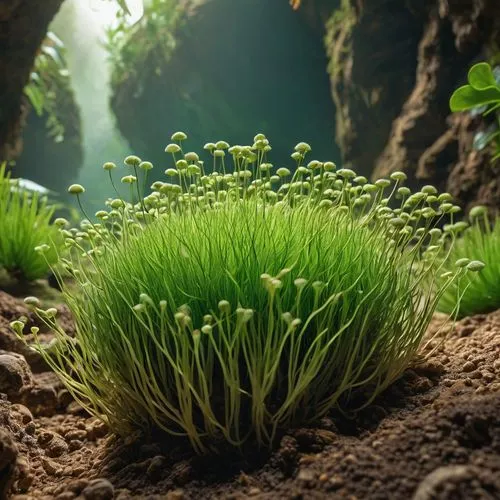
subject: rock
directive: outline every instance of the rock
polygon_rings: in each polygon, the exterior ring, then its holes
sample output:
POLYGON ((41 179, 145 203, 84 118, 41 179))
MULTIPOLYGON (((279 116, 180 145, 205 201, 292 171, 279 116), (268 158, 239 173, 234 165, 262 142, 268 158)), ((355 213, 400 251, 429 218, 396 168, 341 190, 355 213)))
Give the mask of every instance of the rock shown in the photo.
POLYGON ((13 417, 19 421, 22 425, 26 425, 33 422, 33 416, 29 409, 25 406, 20 404, 14 404, 11 408, 12 413, 13 417))
POLYGON ((75 429, 71 430, 65 434, 65 438, 67 441, 76 440, 80 440, 80 441, 84 440, 87 436, 87 431, 82 429, 75 429))
POLYGON ((18 491, 27 491, 33 482, 34 478, 34 474, 31 470, 30 464, 27 458, 23 456, 19 456, 17 461, 18 477, 15 486, 18 491))
POLYGON ((57 393, 58 405, 61 408, 66 408, 72 401, 73 403, 73 397, 70 392, 66 389, 62 389, 57 393))
POLYGON ((75 498, 76 498, 77 495, 74 493, 70 491, 66 491, 62 493, 61 493, 55 497, 56 499, 57 500, 71 500, 75 498))
POLYGON ((57 394, 53 386, 48 385, 42 386, 35 386, 30 391, 25 393, 22 401, 31 411, 36 416, 45 416, 49 417, 55 415, 57 411, 58 403, 57 394))
POLYGON ((48 445, 45 450, 45 454, 49 457, 54 458, 59 457, 67 453, 69 449, 68 445, 62 437, 55 435, 48 445))
POLYGON ((442 374, 446 371, 443 364, 436 360, 428 360, 415 366, 414 367, 415 372, 418 374, 433 376, 442 374))
POLYGON ((436 489, 444 483, 453 482, 457 482, 469 478, 472 472, 473 472, 471 468, 467 466, 457 465, 452 465, 450 466, 444 466, 436 469, 425 477, 418 487, 413 497, 413 500, 433 500, 436 496, 436 489))
POLYGON ((74 451, 82 448, 83 446, 83 442, 75 439, 68 442, 69 449, 70 451, 74 451))
POLYGON ((462 368, 464 372, 471 372, 475 370, 476 368, 476 364, 472 361, 468 361, 466 362, 465 362, 462 368))
POLYGON ((41 460, 43 468, 47 474, 53 476, 60 475, 62 471, 62 468, 55 462, 46 458, 42 458, 41 460))
POLYGON ((165 468, 166 462, 166 457, 159 455, 152 458, 148 467, 146 473, 148 477, 151 481, 156 481, 160 479, 161 475, 165 468))
POLYGON ((297 475, 297 480, 302 482, 309 483, 310 483, 315 480, 316 474, 314 470, 305 468, 306 469, 300 469, 297 475))
POLYGON ((170 491, 166 494, 165 499, 166 500, 183 500, 185 497, 184 493, 182 489, 175 489, 177 490, 170 491))
POLYGON ((11 486, 15 478, 16 472, 16 466, 18 451, 11 434, 5 430, 0 429, 0 498, 7 498, 7 493, 11 486))
POLYGON ((33 385, 33 380, 30 368, 24 357, 22 355, 15 353, 9 353, 5 351, 0 351, 0 391, 6 394, 10 397, 17 397, 30 389, 33 385))
POLYGON ((104 437, 107 433, 108 429, 107 425, 103 422, 99 420, 95 420, 87 431, 87 438, 89 441, 93 441, 100 438, 104 437))
POLYGON ((77 479, 66 485, 65 490, 66 491, 70 491, 78 495, 83 491, 83 489, 87 487, 89 483, 89 480, 83 479, 77 479))
POLYGON ((81 496, 86 500, 109 500, 113 499, 114 495, 114 488, 112 484, 106 479, 100 478, 91 481, 82 491, 81 496))
POLYGON ((42 448, 45 448, 51 442, 54 437, 55 434, 51 431, 41 431, 39 434, 38 438, 38 442, 42 448))
POLYGON ((332 490, 333 489, 338 489, 342 487, 345 483, 344 479, 340 476, 339 475, 335 475, 330 478, 329 479, 329 484, 332 490))

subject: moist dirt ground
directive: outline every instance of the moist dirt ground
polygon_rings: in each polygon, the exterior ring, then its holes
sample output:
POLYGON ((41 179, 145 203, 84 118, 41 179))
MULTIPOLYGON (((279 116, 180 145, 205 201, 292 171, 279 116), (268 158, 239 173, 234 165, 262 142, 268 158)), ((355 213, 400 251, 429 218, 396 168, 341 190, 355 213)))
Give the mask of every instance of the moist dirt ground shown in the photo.
MULTIPOLYGON (((430 325, 427 344, 423 347, 419 357, 403 376, 369 407, 355 415, 333 414, 313 427, 295 429, 283 435, 272 452, 258 451, 251 446, 243 455, 222 454, 208 457, 195 457, 186 446, 151 435, 131 435, 126 440, 115 437, 98 419, 89 416, 70 396, 38 356, 21 345, 9 329, 9 322, 23 314, 32 319, 21 300, 0 291, 0 394, 0 485, 0 497, 18 500, 58 500, 159 499, 346 499, 459 500, 500 499, 500 311, 463 319, 452 328, 437 330, 443 319, 437 316, 430 325)), ((60 315, 70 328, 70 316, 61 305, 60 315)))

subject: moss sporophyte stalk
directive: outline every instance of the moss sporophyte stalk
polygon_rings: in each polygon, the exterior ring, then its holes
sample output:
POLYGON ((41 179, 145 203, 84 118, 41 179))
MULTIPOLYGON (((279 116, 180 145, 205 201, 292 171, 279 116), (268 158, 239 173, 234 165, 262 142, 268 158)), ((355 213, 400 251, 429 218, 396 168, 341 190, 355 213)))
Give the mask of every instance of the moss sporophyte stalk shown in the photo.
MULTIPOLYGON (((47 350, 34 331, 35 347, 60 376, 73 395, 87 410, 105 420, 116 433, 124 434, 135 428, 158 427, 175 436, 187 436, 196 452, 204 452, 221 440, 238 447, 251 437, 260 445, 271 445, 280 429, 317 419, 334 408, 367 405, 402 373, 414 356, 438 302, 448 288, 475 269, 458 266, 444 272, 443 255, 450 252, 461 224, 453 221, 458 210, 447 193, 439 195, 431 185, 413 194, 403 184, 406 174, 399 172, 373 183, 349 169, 338 169, 333 162, 305 161, 311 149, 307 143, 298 143, 292 155, 295 168, 269 164, 270 143, 259 133, 251 146, 230 146, 224 140, 204 145, 206 162, 197 153, 184 151, 186 135, 177 131, 165 151, 172 159, 164 180, 154 181, 146 194, 152 165, 132 155, 126 159, 121 181, 136 203, 119 196, 106 202, 106 208, 95 213, 95 222, 84 220, 77 229, 61 228, 66 250, 53 268, 56 275, 71 273, 75 283, 70 286, 60 280, 65 299, 74 316, 77 332, 73 339, 59 327, 52 311, 44 311, 32 297, 28 302, 56 333, 57 340, 47 350), (436 228, 445 218, 449 221, 444 230, 436 228)), ((81 204, 85 190, 76 184, 70 188, 81 204)), ((103 167, 112 182, 117 166, 107 162, 103 167)), ((22 339, 23 324, 16 321, 13 325, 22 339)))

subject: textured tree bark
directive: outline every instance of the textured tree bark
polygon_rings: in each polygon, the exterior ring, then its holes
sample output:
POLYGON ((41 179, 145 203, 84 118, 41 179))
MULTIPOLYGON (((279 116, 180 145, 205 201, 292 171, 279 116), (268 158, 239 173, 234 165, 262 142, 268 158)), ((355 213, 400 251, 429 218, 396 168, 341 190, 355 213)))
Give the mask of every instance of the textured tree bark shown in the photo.
POLYGON ((23 90, 28 81, 36 54, 47 32, 49 24, 57 12, 63 0, 0 0, 0 161, 14 159, 19 155, 22 145, 20 134, 23 122, 23 103, 24 99, 23 90))
POLYGON ((495 0, 342 0, 344 13, 335 21, 333 15, 327 24, 326 47, 330 60, 329 70, 333 97, 336 104, 337 141, 341 149, 344 163, 353 166, 359 171, 376 178, 387 175, 396 170, 404 170, 414 185, 432 183, 451 192, 465 208, 481 202, 500 209, 500 164, 490 165, 488 151, 476 152, 472 146, 474 135, 482 127, 481 120, 465 114, 451 115, 449 108, 449 99, 454 89, 465 82, 468 69, 475 62, 486 59, 500 49, 500 2, 495 0))

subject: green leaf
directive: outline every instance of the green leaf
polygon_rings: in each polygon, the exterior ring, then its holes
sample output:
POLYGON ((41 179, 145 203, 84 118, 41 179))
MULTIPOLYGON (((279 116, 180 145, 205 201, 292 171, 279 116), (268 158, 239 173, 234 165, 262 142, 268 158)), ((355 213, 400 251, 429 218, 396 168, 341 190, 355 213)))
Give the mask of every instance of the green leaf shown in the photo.
POLYGON ((41 81, 40 75, 36 72, 33 72, 30 74, 30 78, 33 82, 38 83, 41 81))
POLYGON ((478 106, 500 102, 500 89, 492 86, 481 90, 476 89, 468 84, 455 90, 450 100, 450 109, 454 112, 471 109, 478 106))
POLYGON ((58 49, 63 49, 64 47, 64 43, 52 32, 48 32, 46 36, 58 49))
POLYGON ((43 114, 43 110, 45 99, 44 101, 44 96, 40 89, 34 85, 29 85, 25 87, 25 93, 30 101, 37 115, 40 116, 43 114))
POLYGON ((49 57, 59 66, 63 66, 63 62, 60 56, 60 55, 56 49, 52 47, 47 45, 43 45, 41 49, 43 53, 47 55, 49 57))
POLYGON ((495 87, 497 86, 495 78, 493 74, 491 66, 485 62, 481 62, 471 67, 468 74, 468 81, 471 86, 475 89, 480 90, 484 90, 490 87, 495 87))
POLYGON ((127 15, 130 15, 131 13, 126 2, 126 0, 117 0, 117 1, 119 5, 124 11, 127 15))

